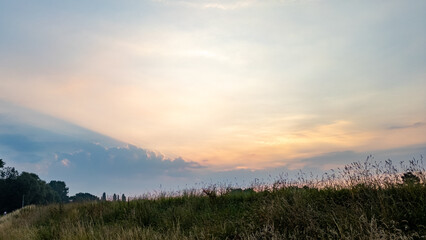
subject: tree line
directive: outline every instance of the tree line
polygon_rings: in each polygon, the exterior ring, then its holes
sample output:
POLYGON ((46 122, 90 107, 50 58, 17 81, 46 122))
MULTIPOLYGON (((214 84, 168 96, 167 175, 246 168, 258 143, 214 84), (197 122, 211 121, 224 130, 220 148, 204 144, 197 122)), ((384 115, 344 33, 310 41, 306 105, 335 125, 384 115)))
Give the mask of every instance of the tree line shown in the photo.
POLYGON ((26 172, 19 173, 14 167, 6 167, 4 161, 0 158, 0 213, 9 212, 24 206, 34 204, 64 203, 97 200, 99 200, 99 198, 89 193, 77 193, 76 195, 69 197, 68 194, 69 189, 64 181, 51 181, 48 183, 39 178, 38 174, 26 172))

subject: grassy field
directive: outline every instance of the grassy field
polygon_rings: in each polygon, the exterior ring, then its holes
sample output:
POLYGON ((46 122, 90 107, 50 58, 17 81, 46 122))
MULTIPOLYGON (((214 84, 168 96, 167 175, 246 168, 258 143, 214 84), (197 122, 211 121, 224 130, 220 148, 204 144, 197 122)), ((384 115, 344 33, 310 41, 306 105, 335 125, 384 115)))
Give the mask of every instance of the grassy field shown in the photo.
POLYGON ((116 202, 106 201, 27 207, 0 218, 0 239, 229 239, 426 239, 426 197, 425 170, 417 163, 411 163, 404 169, 412 174, 403 175, 387 162, 381 165, 369 163, 355 163, 331 173, 320 179, 307 180, 300 178, 296 181, 280 180, 271 185, 258 185, 245 191, 228 188, 217 188, 213 186, 205 189, 183 191, 177 196, 160 195, 152 199, 139 199, 126 202, 116 202))

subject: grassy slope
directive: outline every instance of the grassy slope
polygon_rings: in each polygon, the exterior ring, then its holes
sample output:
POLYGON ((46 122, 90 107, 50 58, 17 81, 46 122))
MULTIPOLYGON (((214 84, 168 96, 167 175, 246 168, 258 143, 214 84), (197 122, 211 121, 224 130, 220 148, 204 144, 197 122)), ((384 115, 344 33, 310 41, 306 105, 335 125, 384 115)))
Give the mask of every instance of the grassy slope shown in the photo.
POLYGON ((5 219, 0 218, 0 239, 319 239, 426 239, 426 185, 422 184, 392 184, 382 188, 375 185, 358 184, 348 188, 309 188, 285 187, 259 192, 242 192, 209 197, 191 193, 172 198, 164 197, 153 200, 136 200, 128 202, 94 202, 44 206, 22 209, 13 216, 9 216, 5 219))

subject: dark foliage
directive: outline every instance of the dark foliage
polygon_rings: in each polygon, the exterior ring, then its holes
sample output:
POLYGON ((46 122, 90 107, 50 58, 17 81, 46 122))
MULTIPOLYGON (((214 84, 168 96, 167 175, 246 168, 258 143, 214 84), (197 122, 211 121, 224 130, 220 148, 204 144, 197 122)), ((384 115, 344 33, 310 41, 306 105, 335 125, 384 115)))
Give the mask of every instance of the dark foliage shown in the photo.
POLYGON ((0 212, 10 212, 23 206, 34 204, 43 204, 64 202, 68 202, 68 195, 67 197, 68 189, 63 181, 53 181, 48 184, 45 181, 41 180, 37 174, 25 172, 19 173, 14 167, 5 167, 5 163, 2 159, 0 162, 0 212))
POLYGON ((64 203, 68 202, 69 201, 68 192, 69 189, 66 186, 65 182, 61 181, 53 181, 49 182, 49 185, 52 189, 54 191, 58 194, 59 197, 61 202, 64 203))
POLYGON ((73 202, 81 202, 94 201, 98 201, 99 199, 98 197, 93 195, 89 193, 78 193, 75 195, 70 197, 70 200, 73 202))

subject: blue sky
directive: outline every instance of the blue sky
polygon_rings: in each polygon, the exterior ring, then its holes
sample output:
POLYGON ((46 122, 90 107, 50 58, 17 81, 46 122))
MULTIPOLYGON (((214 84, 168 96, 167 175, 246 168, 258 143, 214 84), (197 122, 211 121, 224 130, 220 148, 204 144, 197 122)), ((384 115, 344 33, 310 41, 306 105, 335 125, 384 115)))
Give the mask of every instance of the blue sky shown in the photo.
POLYGON ((402 160, 425 155, 426 133, 426 54, 425 1, 368 1, 204 0, 148 1, 0 1, 0 118, 1 122, 0 157, 22 170, 35 171, 47 179, 62 178, 72 187, 70 191, 97 191, 106 176, 111 176, 108 191, 127 182, 129 192, 138 193, 159 185, 168 186, 183 185, 208 180, 221 181, 227 176, 247 177, 266 176, 271 172, 290 171, 297 169, 328 169, 375 154, 379 161, 392 157, 402 160), (97 178, 97 184, 88 187, 84 180, 97 178))

